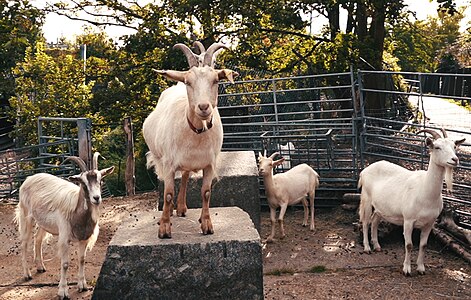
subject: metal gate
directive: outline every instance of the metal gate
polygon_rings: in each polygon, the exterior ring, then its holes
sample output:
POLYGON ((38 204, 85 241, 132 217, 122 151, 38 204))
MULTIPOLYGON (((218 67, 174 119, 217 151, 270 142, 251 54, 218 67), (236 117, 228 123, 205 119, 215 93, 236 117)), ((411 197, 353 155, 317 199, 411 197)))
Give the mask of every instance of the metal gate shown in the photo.
POLYGON ((224 137, 223 150, 252 150, 256 153, 265 151, 269 154, 277 151, 289 161, 289 165, 276 171, 281 172, 300 163, 308 163, 320 174, 321 182, 316 198, 320 200, 316 205, 338 205, 343 193, 356 191, 359 170, 357 142, 358 110, 354 100, 355 86, 353 72, 341 73, 237 82, 233 85, 224 84, 220 86, 219 107, 224 129, 224 137))
POLYGON ((63 163, 67 156, 80 156, 89 166, 91 161, 91 123, 90 119, 84 118, 48 118, 40 117, 38 120, 38 133, 39 143, 36 145, 0 151, 0 198, 16 199, 19 187, 28 176, 41 172, 50 173, 62 177, 66 177, 77 173, 76 166, 72 163, 63 163))

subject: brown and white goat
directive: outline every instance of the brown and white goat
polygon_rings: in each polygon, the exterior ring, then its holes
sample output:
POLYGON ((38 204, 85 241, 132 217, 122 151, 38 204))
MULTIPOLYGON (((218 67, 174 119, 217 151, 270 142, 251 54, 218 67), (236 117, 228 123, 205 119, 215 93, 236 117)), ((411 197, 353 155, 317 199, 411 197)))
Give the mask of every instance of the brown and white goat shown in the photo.
POLYGON ((200 42, 198 47, 202 53, 198 55, 192 52, 185 44, 175 44, 174 49, 180 49, 185 54, 190 67, 188 71, 159 70, 158 73, 169 79, 178 81, 178 84, 163 91, 155 109, 145 120, 143 124, 143 136, 150 150, 147 154, 147 167, 153 167, 160 180, 164 180, 164 201, 162 214, 159 224, 159 238, 171 238, 171 228, 170 217, 173 212, 174 186, 174 179, 177 171, 182 171, 181 185, 177 200, 177 216, 185 216, 187 210, 186 199, 186 191, 190 172, 203 170, 203 182, 201 191, 202 207, 200 221, 203 234, 210 234, 214 232, 209 212, 209 208, 212 180, 216 177, 215 173, 216 161, 221 150, 223 138, 223 128, 217 107, 218 93, 218 84, 220 80, 226 79, 232 82, 237 73, 227 69, 213 69, 215 51, 227 47, 220 43, 213 44, 206 51, 200 42))
POLYGON ((457 166, 459 162, 455 149, 466 140, 464 139, 455 141, 448 138, 446 132, 442 129, 443 137, 433 130, 424 129, 418 132, 430 133, 434 139, 427 137, 426 142, 430 152, 430 158, 427 170, 411 171, 392 163, 385 161, 378 161, 365 168, 360 174, 358 186, 361 190, 361 197, 359 213, 360 221, 362 223, 364 252, 371 253, 368 237, 368 226, 371 222, 371 240, 375 251, 381 251, 377 233, 378 225, 382 219, 393 224, 403 226, 403 232, 405 243, 405 257, 403 265, 403 273, 407 276, 411 275, 412 228, 421 229, 419 251, 417 261, 417 269, 420 275, 425 273, 424 258, 428 237, 435 221, 443 208, 442 193, 443 180, 445 179, 448 189, 452 189, 452 176, 453 168, 457 166))
POLYGON ((280 211, 278 219, 281 233, 281 238, 285 238, 284 224, 283 220, 287 207, 302 202, 304 210, 304 215, 303 226, 307 226, 309 213, 308 202, 305 196, 309 196, 310 201, 310 230, 315 231, 314 216, 314 205, 315 191, 319 184, 319 175, 308 164, 300 164, 283 173, 273 174, 273 169, 280 165, 284 162, 284 158, 277 160, 272 160, 280 153, 276 152, 269 157, 266 157, 259 153, 259 173, 263 178, 267 198, 270 209, 271 232, 266 241, 271 243, 274 239, 276 220, 276 211, 280 206, 280 211))
POLYGON ((78 254, 79 258, 78 283, 79 292, 88 289, 84 274, 84 266, 86 251, 92 248, 98 236, 99 230, 98 222, 100 213, 99 206, 102 201, 101 192, 101 183, 103 178, 114 171, 114 167, 98 170, 97 163, 99 153, 95 152, 93 159, 93 165, 89 171, 83 160, 74 156, 65 159, 73 161, 79 166, 82 172, 78 175, 70 176, 68 181, 50 174, 44 173, 35 174, 27 178, 21 186, 19 192, 19 201, 16 211, 15 220, 19 227, 19 237, 21 241, 23 271, 25 280, 33 279, 27 263, 27 252, 36 222, 38 228, 34 238, 34 260, 38 272, 45 272, 42 253, 42 242, 48 233, 58 236, 58 254, 61 260, 61 271, 58 294, 60 299, 69 298, 66 274, 69 266, 69 242, 78 240, 79 246, 78 254))

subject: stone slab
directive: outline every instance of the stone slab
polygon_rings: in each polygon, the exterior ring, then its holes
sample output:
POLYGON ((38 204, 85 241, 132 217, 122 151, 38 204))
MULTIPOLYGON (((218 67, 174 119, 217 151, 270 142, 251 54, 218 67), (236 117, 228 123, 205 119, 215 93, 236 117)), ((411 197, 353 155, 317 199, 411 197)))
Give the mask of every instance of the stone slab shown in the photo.
POLYGON ((214 231, 213 235, 203 235, 198 220, 202 209, 189 209, 186 217, 172 216, 172 239, 158 239, 158 221, 162 212, 154 211, 134 214, 121 224, 111 241, 94 291, 92 299, 263 299, 263 267, 260 237, 248 214, 238 207, 210 208, 214 231))
MULTIPOLYGON (((249 214, 257 229, 260 233, 260 207, 259 184, 258 169, 256 160, 253 151, 235 151, 231 152, 221 152, 218 158, 216 169, 219 180, 213 182, 210 207, 223 207, 236 206, 244 210, 249 214)), ((200 171, 191 175, 188 185, 187 192, 187 204, 188 208, 201 208, 202 204, 201 199, 202 171, 200 171)), ((163 203, 163 195, 164 187, 163 182, 159 182, 159 188, 160 198, 159 209, 162 209, 163 203)), ((181 178, 177 176, 175 182, 175 186, 176 196, 180 186, 181 178)))

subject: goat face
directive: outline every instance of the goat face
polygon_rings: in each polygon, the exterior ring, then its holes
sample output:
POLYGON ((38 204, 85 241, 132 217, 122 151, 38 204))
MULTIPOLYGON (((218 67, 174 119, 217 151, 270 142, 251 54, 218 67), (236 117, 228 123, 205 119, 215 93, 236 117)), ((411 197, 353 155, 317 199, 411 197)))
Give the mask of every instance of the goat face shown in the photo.
POLYGON ((456 148, 466 140, 464 139, 454 141, 448 138, 439 138, 433 141, 431 138, 427 138, 426 143, 430 150, 431 160, 436 164, 440 166, 449 168, 451 167, 455 167, 459 164, 459 160, 456 154, 456 148))
POLYGON ((80 174, 69 177, 69 180, 82 186, 85 193, 85 199, 89 202, 95 205, 99 205, 102 201, 101 192, 102 179, 106 176, 112 173, 114 169, 114 166, 112 167, 101 170, 91 170, 83 172, 80 174))
POLYGON ((258 157, 259 165, 259 174, 260 176, 264 176, 272 173, 273 168, 274 168, 283 163, 285 159, 284 158, 274 161, 273 158, 280 153, 275 152, 269 157, 268 158, 259 153, 259 159, 258 157))
POLYGON ((161 70, 155 70, 157 73, 162 75, 169 79, 182 82, 186 85, 188 99, 191 113, 195 113, 197 117, 203 121, 210 121, 214 110, 217 106, 218 92, 218 84, 221 79, 226 79, 233 83, 236 76, 238 76, 238 73, 228 69, 214 69, 209 66, 200 67, 196 66, 187 71, 161 70))
POLYGON ((186 86, 190 109, 190 110, 194 112, 197 117, 202 120, 210 121, 214 110, 217 106, 218 92, 218 85, 219 79, 217 71, 208 66, 203 67, 194 67, 186 74, 184 82, 186 86))

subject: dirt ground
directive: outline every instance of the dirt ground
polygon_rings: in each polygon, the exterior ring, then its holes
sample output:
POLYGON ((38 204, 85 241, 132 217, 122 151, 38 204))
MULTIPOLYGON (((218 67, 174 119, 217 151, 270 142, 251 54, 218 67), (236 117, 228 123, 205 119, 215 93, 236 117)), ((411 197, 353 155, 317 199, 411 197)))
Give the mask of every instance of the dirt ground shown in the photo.
MULTIPOLYGON (((308 227, 302 227, 302 209, 289 208, 285 218, 286 238, 270 244, 263 244, 264 284, 265 299, 471 299, 471 267, 462 259, 452 254, 430 238, 425 260, 426 266, 426 275, 420 275, 413 269, 412 277, 406 277, 401 274, 404 251, 401 234, 391 235, 380 240, 383 252, 363 255, 362 247, 359 243, 359 233, 354 230, 353 222, 357 222, 356 212, 339 209, 316 209, 316 232, 311 232, 308 227)), ((56 256, 54 238, 45 247, 44 255, 47 272, 39 274, 33 271, 33 280, 26 282, 22 280, 19 244, 16 227, 12 221, 15 206, 9 204, 0 204, 0 299, 55 299, 59 277, 59 260, 56 256)), ((106 199, 103 205, 99 238, 94 248, 87 256, 85 269, 87 281, 92 288, 96 283, 108 244, 123 218, 130 217, 134 211, 152 210, 155 206, 156 194, 150 193, 127 198, 119 197, 106 199)), ((78 293, 76 285, 77 261, 74 245, 72 247, 69 274, 69 294, 72 299, 91 299, 93 291, 78 293)), ((261 238, 266 238, 270 229, 269 210, 262 210, 261 238)), ((416 260, 418 240, 416 236, 414 242, 415 246, 412 258, 416 260)))

